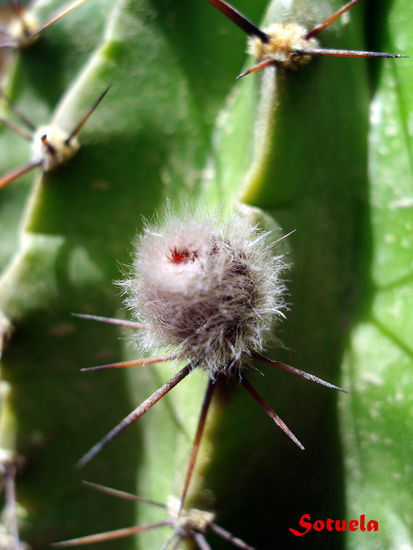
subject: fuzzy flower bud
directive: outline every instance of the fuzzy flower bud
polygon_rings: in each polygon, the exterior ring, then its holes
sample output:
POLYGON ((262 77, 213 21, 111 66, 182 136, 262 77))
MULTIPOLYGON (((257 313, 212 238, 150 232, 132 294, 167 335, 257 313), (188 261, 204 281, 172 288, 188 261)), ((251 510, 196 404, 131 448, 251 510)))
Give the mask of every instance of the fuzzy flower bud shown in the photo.
POLYGON ((212 379, 221 372, 239 368, 251 352, 259 352, 270 335, 273 324, 282 314, 285 304, 283 296, 284 286, 279 277, 286 266, 281 256, 274 256, 269 235, 250 225, 239 215, 220 225, 215 217, 187 217, 182 220, 170 217, 163 225, 153 228, 148 226, 137 242, 133 276, 120 284, 127 296, 126 303, 138 320, 146 325, 147 329, 137 336, 143 350, 166 349, 184 360, 198 360, 199 366, 207 370, 212 379))

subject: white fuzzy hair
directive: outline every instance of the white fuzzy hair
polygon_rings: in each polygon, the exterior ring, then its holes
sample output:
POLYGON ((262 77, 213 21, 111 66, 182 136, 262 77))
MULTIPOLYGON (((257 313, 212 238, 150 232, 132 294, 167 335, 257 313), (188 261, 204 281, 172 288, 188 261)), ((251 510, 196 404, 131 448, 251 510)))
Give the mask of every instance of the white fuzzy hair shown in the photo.
POLYGON ((283 316, 285 287, 280 277, 286 266, 282 256, 274 255, 270 234, 253 227, 238 214, 220 223, 216 216, 187 215, 178 219, 169 214, 166 221, 154 227, 146 226, 143 234, 137 240, 133 272, 129 278, 119 284, 126 295, 126 304, 136 319, 146 325, 147 329, 137 334, 138 342, 144 352, 166 350, 180 358, 196 362, 214 378, 218 373, 241 368, 243 361, 254 352, 262 351, 264 344, 270 336, 274 322, 283 316))

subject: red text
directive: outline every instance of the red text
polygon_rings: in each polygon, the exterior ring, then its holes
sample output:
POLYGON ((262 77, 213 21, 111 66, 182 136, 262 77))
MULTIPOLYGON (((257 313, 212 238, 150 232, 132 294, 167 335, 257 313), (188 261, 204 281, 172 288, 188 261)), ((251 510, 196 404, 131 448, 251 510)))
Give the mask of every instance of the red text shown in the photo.
POLYGON ((370 520, 366 523, 366 517, 364 514, 359 517, 359 520, 334 520, 330 518, 323 520, 317 520, 312 523, 310 514, 304 514, 299 521, 299 526, 303 529, 301 530, 290 528, 289 529, 291 533, 296 536, 302 536, 310 532, 312 529, 317 532, 325 531, 355 531, 359 530, 368 532, 373 531, 378 531, 379 528, 377 520, 370 520))

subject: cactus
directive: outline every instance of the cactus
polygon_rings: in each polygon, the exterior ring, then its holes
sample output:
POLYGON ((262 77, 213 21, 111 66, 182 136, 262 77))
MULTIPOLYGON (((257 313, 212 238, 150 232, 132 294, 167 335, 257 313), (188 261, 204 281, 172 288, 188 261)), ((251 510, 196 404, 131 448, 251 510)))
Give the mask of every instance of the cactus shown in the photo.
MULTIPOLYGON (((410 399, 409 288, 410 249, 409 122, 411 62, 403 60, 316 59, 298 71, 286 74, 271 67, 233 83, 244 62, 245 36, 206 1, 90 0, 46 31, 33 46, 17 53, 7 81, 7 93, 36 126, 52 122, 68 132, 109 84, 112 89, 78 136, 81 146, 76 156, 57 171, 25 176, 1 190, 0 304, 2 311, 2 385, 1 448, 17 452, 25 462, 17 479, 21 539, 37 550, 61 539, 166 519, 154 509, 103 495, 80 486, 83 478, 164 502, 180 491, 208 377, 194 373, 127 432, 105 449, 80 473, 73 465, 91 445, 175 371, 167 364, 81 375, 79 368, 137 357, 126 330, 73 318, 71 312, 126 317, 115 281, 123 276, 133 256, 133 238, 154 211, 163 212, 167 200, 174 210, 186 202, 228 212, 238 208, 252 219, 261 218, 284 234, 296 230, 286 241, 292 265, 289 286, 291 310, 276 334, 285 347, 275 345, 271 356, 342 385, 352 392, 339 398, 331 392, 266 368, 253 384, 306 445, 304 454, 270 423, 245 392, 225 385, 214 397, 191 500, 217 512, 218 523, 260 549, 295 548, 302 541, 288 532, 305 512, 313 518, 357 519, 361 513, 379 522, 379 533, 314 531, 304 537, 309 548, 412 548, 410 399)), ((408 32, 413 13, 408 0, 374 2, 374 18, 367 21, 368 3, 364 0, 346 16, 321 34, 322 47, 383 50, 409 54, 408 32)), ((311 27, 340 6, 340 1, 277 0, 273 2, 238 0, 237 7, 255 21, 297 20, 311 27)), ((29 145, 3 127, 0 136, 0 161, 4 174, 29 161, 29 145)), ((115 542, 115 548, 161 548, 168 535, 160 529, 115 542)), ((33 6, 41 21, 56 11, 62 1, 45 0, 33 6)), ((213 548, 227 548, 225 541, 213 540, 213 548)), ((13 116, 5 103, 2 116, 13 116)))

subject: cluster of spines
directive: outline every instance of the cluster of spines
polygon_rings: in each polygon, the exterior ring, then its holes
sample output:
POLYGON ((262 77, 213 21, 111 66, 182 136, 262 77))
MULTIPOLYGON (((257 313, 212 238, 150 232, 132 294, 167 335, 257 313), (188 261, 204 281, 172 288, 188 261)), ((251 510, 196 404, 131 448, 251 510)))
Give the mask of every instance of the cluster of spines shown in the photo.
POLYGON ((24 8, 21 4, 19 0, 8 0, 14 16, 10 24, 0 29, 0 48, 22 49, 32 45, 40 36, 45 30, 59 21, 64 17, 89 0, 72 0, 45 21, 41 23, 31 11, 24 8))
MULTIPOLYGON (((238 330, 237 318, 242 315, 252 324, 259 321, 261 331, 267 332, 276 318, 281 316, 284 305, 284 286, 279 277, 285 265, 282 257, 274 255, 267 235, 236 216, 220 228, 216 218, 198 216, 185 220, 170 217, 164 226, 147 227, 145 233, 137 242, 136 259, 132 277, 122 284, 128 295, 127 302, 137 319, 136 323, 80 314, 79 317, 133 328, 142 347, 152 349, 158 343, 168 347, 168 355, 92 367, 93 370, 127 367, 169 361, 175 359, 185 359, 189 362, 169 380, 138 406, 80 459, 78 466, 83 467, 118 435, 136 421, 195 369, 205 369, 208 374, 208 381, 181 494, 178 517, 185 516, 185 502, 195 466, 211 402, 218 379, 236 376, 240 383, 269 416, 300 449, 305 448, 273 409, 263 399, 247 379, 245 364, 248 359, 255 359, 325 386, 342 391, 337 387, 314 376, 263 355, 264 337, 252 337, 247 326, 239 351, 220 338, 222 325, 228 328, 225 315, 228 304, 236 305, 237 315, 232 314, 233 330, 238 330), (252 288, 256 301, 245 298, 245 288, 252 288), (208 308, 201 304, 205 298, 208 302, 208 308), (215 321, 209 325, 209 313, 215 321), (180 309, 185 311, 185 316, 180 315, 180 309), (200 342, 195 341, 201 332, 200 342)), ((87 537, 61 543, 65 546, 82 544, 96 540, 87 537)), ((239 548, 252 548, 233 536, 231 542, 239 548)), ((184 531, 184 536, 198 539, 191 531, 184 531)))
POLYGON ((0 189, 5 187, 20 177, 38 167, 43 173, 56 169, 70 160, 76 153, 80 146, 77 136, 84 125, 106 95, 110 88, 109 86, 98 98, 73 128, 68 133, 55 125, 47 125, 36 128, 34 124, 21 112, 7 96, 3 92, 2 96, 26 128, 23 128, 4 118, 0 118, 1 122, 17 134, 31 143, 31 158, 29 162, 5 175, 0 178, 0 189))
POLYGON ((267 29, 261 29, 248 19, 225 0, 208 0, 246 33, 250 37, 248 51, 259 58, 258 63, 236 77, 240 78, 273 65, 286 69, 294 69, 307 62, 314 56, 373 58, 398 58, 407 56, 380 52, 320 48, 315 37, 358 3, 361 0, 351 0, 310 30, 305 29, 302 25, 291 23, 286 24, 276 23, 267 29))

